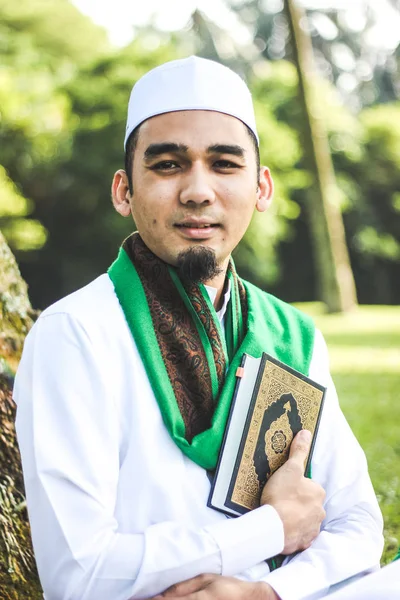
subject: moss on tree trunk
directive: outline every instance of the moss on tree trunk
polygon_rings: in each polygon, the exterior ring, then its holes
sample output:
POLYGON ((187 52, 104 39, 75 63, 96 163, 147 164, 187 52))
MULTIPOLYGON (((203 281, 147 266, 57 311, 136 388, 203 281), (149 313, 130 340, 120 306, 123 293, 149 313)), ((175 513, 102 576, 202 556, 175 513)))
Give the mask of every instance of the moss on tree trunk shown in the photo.
POLYGON ((20 358, 25 337, 33 323, 36 315, 32 309, 28 298, 27 287, 20 274, 17 263, 4 238, 0 232, 0 596, 1 600, 34 600, 43 598, 34 561, 25 501, 20 461, 14 426, 15 408, 12 398, 13 377, 20 358))

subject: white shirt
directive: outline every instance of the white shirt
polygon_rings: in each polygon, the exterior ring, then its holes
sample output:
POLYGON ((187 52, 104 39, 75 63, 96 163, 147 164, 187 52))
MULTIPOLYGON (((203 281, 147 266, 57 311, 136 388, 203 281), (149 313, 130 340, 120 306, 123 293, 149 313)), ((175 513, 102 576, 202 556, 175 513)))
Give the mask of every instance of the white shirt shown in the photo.
POLYGON ((320 534, 308 550, 288 559, 288 564, 271 573, 265 560, 283 550, 283 526, 275 510, 269 506, 264 506, 236 519, 227 519, 223 514, 207 507, 210 484, 206 471, 183 454, 168 434, 142 362, 108 275, 103 275, 87 286, 45 310, 27 337, 14 388, 14 396, 18 406, 16 426, 22 459, 33 543, 41 581, 47 600, 123 600, 152 597, 175 583, 203 573, 230 575, 249 580, 265 580, 272 585, 283 600, 296 600, 313 593, 323 595, 330 585, 377 564, 382 550, 382 518, 368 475, 365 457, 341 412, 329 373, 327 351, 321 334, 317 331, 309 376, 328 388, 312 463, 312 477, 326 489, 326 517, 320 534))
MULTIPOLYGON (((231 294, 231 285, 229 279, 227 288, 224 294, 222 306, 216 313, 220 322, 222 326, 222 331, 224 331, 224 323, 225 319, 224 319, 227 309, 231 294)), ((217 288, 205 285, 205 289, 206 289, 212 303, 214 304, 217 294, 218 290, 217 288)))
POLYGON ((400 560, 386 566, 382 569, 363 578, 353 582, 334 593, 326 597, 327 600, 398 600, 400 597, 400 560))

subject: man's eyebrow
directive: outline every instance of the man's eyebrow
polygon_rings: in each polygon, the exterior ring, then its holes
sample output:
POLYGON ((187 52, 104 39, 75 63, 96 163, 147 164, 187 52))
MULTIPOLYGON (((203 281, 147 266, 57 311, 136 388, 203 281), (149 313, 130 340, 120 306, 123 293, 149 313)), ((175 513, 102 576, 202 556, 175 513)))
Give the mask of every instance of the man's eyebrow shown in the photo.
POLYGON ((239 157, 245 157, 245 149, 239 145, 217 144, 207 147, 207 152, 209 153, 226 154, 230 154, 239 157))
POLYGON ((188 146, 181 144, 174 143, 170 142, 163 142, 161 143, 156 143, 150 144, 147 148, 144 153, 144 159, 150 159, 159 156, 166 153, 188 153, 188 146))

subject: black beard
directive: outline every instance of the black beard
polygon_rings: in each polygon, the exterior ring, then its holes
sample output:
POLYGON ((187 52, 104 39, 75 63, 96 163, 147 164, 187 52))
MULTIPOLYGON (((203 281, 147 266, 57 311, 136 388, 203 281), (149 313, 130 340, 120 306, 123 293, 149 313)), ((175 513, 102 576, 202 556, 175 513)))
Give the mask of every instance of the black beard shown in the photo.
POLYGON ((215 252, 213 249, 203 246, 193 246, 186 250, 180 252, 177 258, 177 271, 181 280, 191 283, 204 283, 211 280, 221 273, 222 269, 218 268, 215 252))

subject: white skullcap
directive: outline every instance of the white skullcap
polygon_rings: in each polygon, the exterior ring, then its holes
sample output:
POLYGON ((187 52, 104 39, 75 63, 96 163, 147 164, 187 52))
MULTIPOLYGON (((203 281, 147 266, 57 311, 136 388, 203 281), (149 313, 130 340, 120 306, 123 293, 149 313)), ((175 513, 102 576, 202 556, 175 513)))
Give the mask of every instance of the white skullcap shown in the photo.
POLYGON ((223 113, 236 117, 246 124, 254 134, 258 143, 258 138, 251 94, 247 86, 240 76, 228 68, 214 61, 194 56, 168 62, 153 69, 144 75, 133 87, 129 101, 126 131, 124 146, 133 130, 144 121, 149 118, 164 113, 187 110, 209 110, 223 113))

